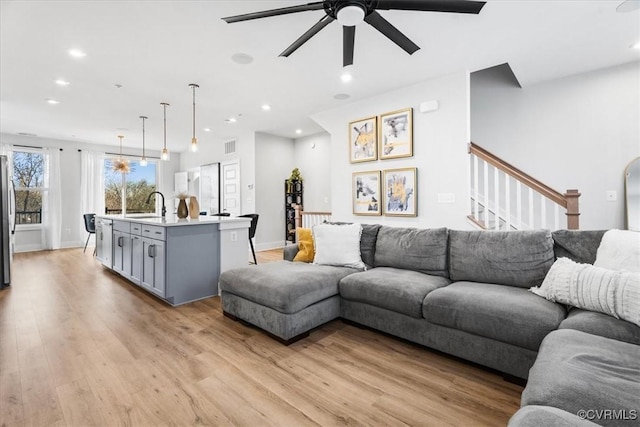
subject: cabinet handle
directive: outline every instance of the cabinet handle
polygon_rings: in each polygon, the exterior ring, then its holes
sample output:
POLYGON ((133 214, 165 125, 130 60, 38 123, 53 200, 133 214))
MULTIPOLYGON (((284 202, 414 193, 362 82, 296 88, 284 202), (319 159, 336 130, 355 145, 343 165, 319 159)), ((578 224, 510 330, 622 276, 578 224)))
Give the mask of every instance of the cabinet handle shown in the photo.
POLYGON ((156 254, 155 252, 155 245, 150 245, 148 248, 148 255, 150 258, 154 258, 156 254))
POLYGON ((155 234, 157 235, 161 235, 162 233, 158 231, 156 231, 155 234))
POLYGON ((122 237, 118 237, 118 245, 119 247, 123 247, 123 237, 121 236, 122 237))

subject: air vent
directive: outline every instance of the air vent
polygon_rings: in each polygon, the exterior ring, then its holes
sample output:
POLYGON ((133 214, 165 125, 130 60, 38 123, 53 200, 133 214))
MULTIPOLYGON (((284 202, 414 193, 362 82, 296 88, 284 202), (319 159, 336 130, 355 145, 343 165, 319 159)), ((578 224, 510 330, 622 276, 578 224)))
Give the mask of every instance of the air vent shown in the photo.
POLYGON ((235 140, 231 140, 226 142, 225 143, 225 154, 234 154, 236 151, 236 142, 235 140))

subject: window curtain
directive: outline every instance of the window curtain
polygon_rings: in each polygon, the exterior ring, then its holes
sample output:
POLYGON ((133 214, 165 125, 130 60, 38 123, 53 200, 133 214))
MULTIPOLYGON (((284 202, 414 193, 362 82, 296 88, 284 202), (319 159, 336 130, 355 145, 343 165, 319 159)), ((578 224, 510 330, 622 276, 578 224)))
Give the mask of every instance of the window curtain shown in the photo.
POLYGON ((105 214, 104 184, 104 167, 105 153, 86 150, 81 150, 81 157, 80 196, 80 211, 78 218, 80 221, 80 235, 86 239, 86 232, 84 224, 83 215, 86 213, 105 214))
POLYGON ((61 196, 60 163, 60 150, 57 148, 48 148, 44 150, 46 158, 45 165, 45 181, 46 189, 43 195, 43 236, 44 248, 51 250, 60 248, 61 238, 62 210, 61 196))

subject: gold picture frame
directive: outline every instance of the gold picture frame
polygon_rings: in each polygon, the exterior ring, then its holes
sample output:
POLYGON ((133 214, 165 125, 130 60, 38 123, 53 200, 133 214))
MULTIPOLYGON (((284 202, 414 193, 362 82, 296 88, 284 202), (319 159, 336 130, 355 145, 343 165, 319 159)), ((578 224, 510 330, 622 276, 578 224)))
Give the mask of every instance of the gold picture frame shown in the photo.
POLYGON ((417 168, 401 168, 399 169, 389 169, 383 171, 384 200, 383 207, 383 215, 388 216, 416 217, 418 212, 417 183, 417 168))
POLYGON ((378 141, 377 118, 375 116, 349 122, 349 147, 350 163, 357 163, 361 162, 374 161, 378 159, 378 141))
POLYGON ((352 197, 353 215, 359 215, 377 216, 381 215, 381 208, 382 204, 381 195, 381 173, 378 169, 377 171, 372 171, 354 172, 352 175, 352 197))
POLYGON ((380 115, 379 124, 380 129, 379 140, 380 142, 380 160, 413 156, 413 108, 407 108, 391 112, 380 115))

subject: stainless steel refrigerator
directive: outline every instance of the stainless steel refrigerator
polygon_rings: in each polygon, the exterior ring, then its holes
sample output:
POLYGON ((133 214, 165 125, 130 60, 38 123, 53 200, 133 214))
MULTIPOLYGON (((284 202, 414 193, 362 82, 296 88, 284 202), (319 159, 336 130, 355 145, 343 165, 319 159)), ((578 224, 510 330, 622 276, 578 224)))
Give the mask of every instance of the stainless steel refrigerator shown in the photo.
POLYGON ((10 179, 8 160, 7 156, 0 156, 0 188, 1 192, 0 197, 0 248, 2 252, 0 259, 0 290, 11 283, 11 266, 13 254, 13 236, 15 232, 15 193, 13 190, 13 183, 10 179))

